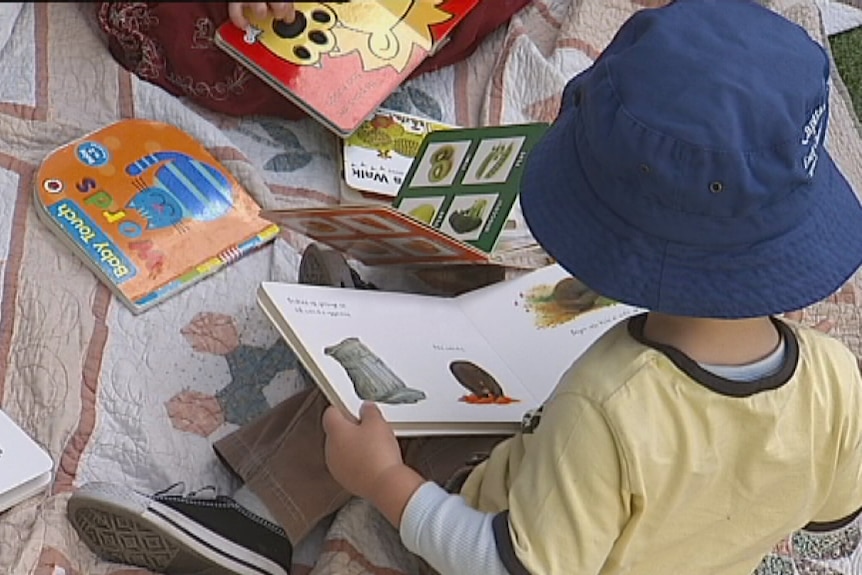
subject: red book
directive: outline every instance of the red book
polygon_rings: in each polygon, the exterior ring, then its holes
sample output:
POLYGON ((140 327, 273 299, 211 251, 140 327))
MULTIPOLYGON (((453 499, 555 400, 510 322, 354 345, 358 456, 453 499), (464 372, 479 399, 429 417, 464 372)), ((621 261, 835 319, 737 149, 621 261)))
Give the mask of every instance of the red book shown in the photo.
POLYGON ((436 50, 464 17, 481 0, 354 0, 350 2, 304 2, 295 4, 296 18, 290 23, 270 18, 262 20, 250 19, 252 24, 246 32, 228 22, 219 27, 215 36, 216 44, 309 114, 340 136, 347 137, 400 85, 421 62, 436 50))

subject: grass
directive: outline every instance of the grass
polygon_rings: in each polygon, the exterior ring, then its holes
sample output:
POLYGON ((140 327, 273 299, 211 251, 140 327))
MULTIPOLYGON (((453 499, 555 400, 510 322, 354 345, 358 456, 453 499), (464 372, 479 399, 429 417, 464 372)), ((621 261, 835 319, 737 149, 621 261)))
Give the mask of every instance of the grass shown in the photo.
POLYGON ((839 72, 851 95, 857 116, 862 120, 862 27, 834 36, 830 39, 831 47, 839 72))

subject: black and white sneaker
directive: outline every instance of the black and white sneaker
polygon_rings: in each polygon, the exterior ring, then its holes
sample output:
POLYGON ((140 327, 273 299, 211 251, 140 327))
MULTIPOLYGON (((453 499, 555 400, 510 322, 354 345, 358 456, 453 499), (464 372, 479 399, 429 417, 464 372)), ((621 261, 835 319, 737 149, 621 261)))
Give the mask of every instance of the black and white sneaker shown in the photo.
POLYGON ((169 494, 182 484, 177 484, 159 493, 149 496, 119 485, 98 482, 85 484, 72 494, 67 504, 67 516, 81 538, 94 553, 109 561, 128 564, 171 575, 288 575, 292 553, 292 547, 283 529, 245 509, 229 497, 217 496, 211 488, 186 495, 169 494))

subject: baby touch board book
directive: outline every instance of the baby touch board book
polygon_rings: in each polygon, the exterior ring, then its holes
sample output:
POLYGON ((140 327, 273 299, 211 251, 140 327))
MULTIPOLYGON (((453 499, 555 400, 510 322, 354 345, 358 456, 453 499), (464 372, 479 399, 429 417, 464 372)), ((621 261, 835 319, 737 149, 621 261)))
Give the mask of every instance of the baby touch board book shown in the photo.
POLYGON ((49 484, 52 478, 53 462, 50 456, 5 413, 0 409, 0 512, 4 511, 38 492, 49 484))
POLYGON ((612 325, 643 310, 602 298, 555 264, 522 276, 452 298, 368 290, 356 290, 264 281, 258 291, 258 303, 331 403, 356 416, 363 400, 376 401, 398 435, 465 434, 499 434, 517 431, 526 412, 541 406, 572 362, 612 325))
POLYGON ((414 69, 438 47, 479 0, 353 0, 349 2, 295 2, 296 18, 291 22, 270 18, 262 20, 251 18, 251 26, 245 32, 228 21, 217 29, 215 39, 217 45, 325 126, 340 136, 347 137, 407 78, 414 69))
POLYGON ((136 314, 270 242, 278 234, 278 227, 259 216, 260 208, 232 176, 201 144, 175 126, 138 119, 120 121, 60 147, 43 161, 35 177, 34 190, 37 216, 136 314))

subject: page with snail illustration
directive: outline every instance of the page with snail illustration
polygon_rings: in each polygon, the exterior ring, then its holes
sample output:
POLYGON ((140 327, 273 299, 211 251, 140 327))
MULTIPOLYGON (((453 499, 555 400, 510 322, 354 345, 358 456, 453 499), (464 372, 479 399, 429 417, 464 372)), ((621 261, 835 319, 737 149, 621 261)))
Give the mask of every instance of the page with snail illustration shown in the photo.
POLYGON ((302 346, 322 372, 332 389, 350 412, 357 414, 363 400, 377 401, 389 422, 418 422, 451 423, 518 422, 525 410, 537 406, 541 399, 524 386, 463 313, 454 299, 398 293, 330 289, 294 284, 264 283, 264 288, 302 346), (489 398, 494 398, 493 407, 481 406, 489 398), (497 392, 501 385, 506 395, 497 392))
POLYGON ((506 360, 507 366, 518 379, 529 383, 534 394, 546 398, 557 384, 561 376, 581 354, 605 332, 620 321, 643 310, 607 299, 588 288, 558 265, 550 265, 515 279, 482 288, 456 298, 464 313, 493 349, 506 360))

